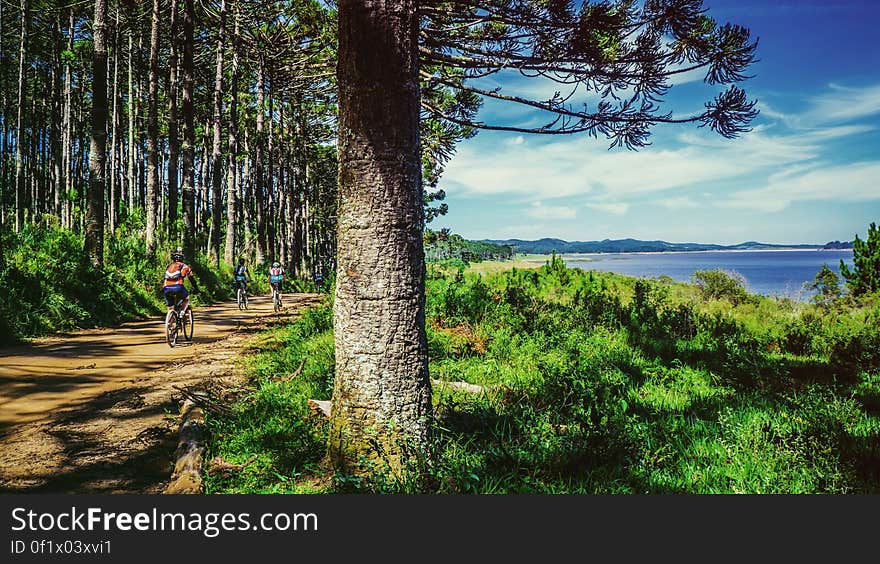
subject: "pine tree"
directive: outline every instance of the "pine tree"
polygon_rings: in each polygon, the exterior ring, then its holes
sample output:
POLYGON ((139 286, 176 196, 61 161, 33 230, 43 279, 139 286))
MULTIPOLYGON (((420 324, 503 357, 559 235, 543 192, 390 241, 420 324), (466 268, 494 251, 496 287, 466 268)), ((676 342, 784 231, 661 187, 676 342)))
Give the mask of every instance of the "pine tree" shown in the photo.
POLYGON ((853 295, 857 296, 880 291, 880 231, 873 221, 868 228, 867 239, 862 241, 856 233, 853 245, 853 269, 850 269, 841 259, 840 264, 841 274, 846 281, 848 287, 853 295))

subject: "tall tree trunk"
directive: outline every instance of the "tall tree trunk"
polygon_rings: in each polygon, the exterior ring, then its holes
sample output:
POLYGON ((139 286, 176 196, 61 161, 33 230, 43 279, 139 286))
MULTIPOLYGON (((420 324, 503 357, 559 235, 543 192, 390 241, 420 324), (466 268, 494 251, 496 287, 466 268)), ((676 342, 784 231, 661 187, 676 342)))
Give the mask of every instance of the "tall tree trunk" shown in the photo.
POLYGON ((277 253, 276 248, 277 238, 275 235, 275 218, 278 206, 275 192, 276 188, 275 183, 275 171, 274 162, 275 158, 274 149, 274 98, 272 94, 271 84, 270 83, 268 106, 268 113, 269 123, 268 128, 267 151, 266 198, 266 210, 263 216, 267 218, 266 234, 267 240, 267 250, 272 261, 277 260, 277 253))
POLYGON ((127 208, 126 215, 130 215, 134 212, 136 190, 135 157, 136 152, 135 143, 135 121, 136 107, 133 76, 134 56, 134 49, 132 31, 128 30, 128 135, 126 184, 127 204, 127 208))
POLYGON ((238 69, 238 46, 239 22, 237 6, 233 5, 234 29, 232 39, 232 76, 230 92, 228 139, 227 201, 227 218, 224 253, 224 261, 228 264, 233 264, 235 256, 235 237, 237 228, 236 215, 236 200, 237 188, 236 184, 237 172, 237 96, 239 84, 238 69))
POLYGON ((341 0, 338 5, 339 53, 337 72, 339 95, 339 169, 338 268, 334 308, 334 331, 336 362, 328 453, 338 468, 357 471, 361 456, 383 464, 393 473, 403 472, 408 450, 424 448, 428 436, 431 399, 425 331, 423 221, 419 135, 418 31, 417 6, 415 0, 341 0))
MULTIPOLYGON (((80 210, 85 210, 87 201, 87 175, 89 152, 85 146, 88 139, 86 122, 84 117, 85 105, 85 92, 86 80, 79 80, 75 106, 76 110, 76 144, 79 151, 76 160, 76 167, 71 173, 80 210)), ((86 214, 81 212, 76 217, 77 229, 82 233, 85 228, 86 214)))
MULTIPOLYGON (((287 144, 283 145, 280 160, 284 164, 285 174, 284 193, 286 213, 285 221, 282 226, 285 269, 291 273, 292 277, 296 277, 296 266, 294 258, 295 232, 295 219, 296 205, 294 189, 294 177, 293 170, 294 166, 290 161, 290 155, 291 149, 295 154, 295 146, 296 134, 294 129, 293 140, 293 147, 289 150, 287 144)), ((292 128, 299 111, 295 104, 296 98, 288 104, 288 112, 281 114, 281 124, 282 138, 286 122, 292 128), (285 121, 285 114, 288 119, 285 121)), ((285 106, 282 98, 282 111, 285 106)))
POLYGON ((256 260, 257 264, 264 264, 266 255, 265 217, 264 202, 265 195, 264 184, 264 116, 265 94, 265 70, 262 55, 259 59, 257 81, 257 107, 255 137, 254 141, 256 150, 254 172, 255 211, 257 251, 256 260))
POLYGON ((223 59, 225 40, 225 29, 227 9, 225 0, 221 0, 220 17, 217 46, 215 80, 213 114, 212 178, 212 192, 211 196, 212 216, 210 234, 210 257, 215 266, 219 266, 220 259, 222 196, 222 161, 221 133, 222 121, 221 117, 222 107, 222 97, 223 59))
MULTIPOLYGON (((0 113, 2 113, 2 138, 0 141, 0 229, 5 228, 6 220, 7 170, 8 107, 7 106, 5 73, 0 72, 0 113)), ((0 2, 0 68, 6 68, 5 53, 2 40, 4 27, 3 24, 3 11, 2 2, 0 2)), ((2 245, 0 245, 0 270, 4 267, 2 255, 2 245)))
MULTIPOLYGON (((68 58, 65 64, 64 106, 63 127, 63 141, 62 156, 64 167, 64 176, 63 225, 69 229, 72 229, 70 194, 72 187, 71 169, 73 160, 72 147, 73 140, 72 125, 72 69, 68 58)), ((73 47, 74 25, 74 15, 71 7, 69 11, 69 24, 67 38, 67 50, 71 52, 73 47)))
POLYGON ((15 165, 16 169, 15 192, 15 230, 20 232, 24 224, 25 201, 24 154, 24 130, 23 115, 25 102, 26 82, 25 66, 28 55, 28 32, 30 21, 30 12, 28 0, 21 0, 21 24, 19 52, 18 92, 17 105, 16 134, 16 146, 15 165))
POLYGON ((56 14, 53 31, 53 39, 54 37, 51 94, 52 92, 51 133, 52 174, 53 184, 53 214, 61 219, 61 196, 63 191, 61 137, 62 124, 61 67, 62 34, 61 11, 56 14))
POLYGON ((169 239, 173 241, 177 239, 178 235, 176 226, 177 222, 179 183, 179 145, 177 115, 177 73, 178 57, 177 53, 178 37, 177 10, 177 0, 171 0, 169 64, 168 95, 168 179, 167 214, 169 234, 169 239))
POLYGON ((86 211, 86 225, 84 247, 85 252, 93 266, 103 269, 104 207, 106 148, 107 94, 106 74, 107 70, 107 51, 105 41, 105 23, 107 8, 107 0, 95 0, 95 8, 93 24, 93 40, 94 44, 93 69, 92 131, 90 149, 88 203, 86 211))
POLYGON ((155 236, 157 221, 157 208, 159 192, 158 163, 158 61, 159 35, 160 0, 153 0, 150 42, 149 97, 148 103, 147 146, 146 212, 146 233, 145 240, 148 256, 152 257, 155 252, 155 236))
POLYGON ((183 125, 182 166, 183 179, 182 184, 183 248, 186 258, 193 261, 195 254, 195 190, 194 165, 195 141, 193 92, 194 80, 193 52, 194 30, 194 11, 193 0, 184 0, 183 37, 183 59, 182 63, 183 81, 182 103, 183 125))
POLYGON ((246 126, 243 133, 244 151, 244 161, 242 174, 243 184, 242 188, 244 196, 241 200, 242 204, 242 217, 244 228, 244 240, 242 254, 250 254, 253 243, 253 233, 250 229, 254 222, 253 214, 254 190, 254 183, 253 176, 251 172, 251 156, 249 131, 246 126))
MULTIPOLYGON (((135 185, 137 189, 135 193, 135 208, 140 207, 146 211, 146 173, 145 140, 144 129, 139 124, 136 128, 135 145, 135 168, 137 177, 135 185)), ((135 68, 136 73, 135 78, 135 123, 140 124, 142 111, 141 107, 144 90, 142 66, 143 56, 143 30, 139 26, 138 35, 137 58, 135 68)), ((139 20, 141 15, 139 6, 138 11, 139 20)))
POLYGON ((121 145, 119 137, 119 108, 120 104, 118 91, 119 61, 119 44, 120 12, 117 8, 114 35, 113 62, 113 82, 111 129, 111 156, 109 194, 110 205, 109 210, 109 223, 111 231, 115 231, 118 223, 120 190, 119 181, 119 158, 121 154, 121 145))

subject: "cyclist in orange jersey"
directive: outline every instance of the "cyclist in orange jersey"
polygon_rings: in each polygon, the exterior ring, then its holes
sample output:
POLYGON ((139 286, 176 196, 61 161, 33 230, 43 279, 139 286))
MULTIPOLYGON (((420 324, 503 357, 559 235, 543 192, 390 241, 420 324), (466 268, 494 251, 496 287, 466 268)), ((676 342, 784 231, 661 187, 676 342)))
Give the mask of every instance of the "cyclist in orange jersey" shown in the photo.
POLYGON ((168 310, 173 309, 175 303, 181 296, 184 300, 180 309, 185 310, 189 303, 188 300, 189 293, 184 284, 185 279, 189 278, 193 286, 194 291, 198 293, 199 291, 193 271, 191 267, 183 262, 184 256, 179 246, 176 251, 171 254, 171 264, 166 268, 164 279, 163 292, 168 310))

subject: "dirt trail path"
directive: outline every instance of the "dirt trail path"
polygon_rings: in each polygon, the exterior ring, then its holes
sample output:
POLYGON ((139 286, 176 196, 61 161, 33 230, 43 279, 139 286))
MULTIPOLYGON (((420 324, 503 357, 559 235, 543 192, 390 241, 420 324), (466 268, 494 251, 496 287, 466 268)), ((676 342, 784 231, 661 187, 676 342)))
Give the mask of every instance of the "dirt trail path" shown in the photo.
POLYGON ((276 315, 267 296, 251 297, 249 310, 240 311, 233 301, 195 308, 194 341, 169 348, 164 339, 163 317, 130 322, 115 328, 87 330, 40 339, 29 345, 0 349, 0 492, 141 493, 160 493, 171 475, 180 393, 173 386, 184 388, 212 379, 233 379, 234 358, 252 332, 283 322, 321 298, 314 294, 285 294, 284 310, 276 315))

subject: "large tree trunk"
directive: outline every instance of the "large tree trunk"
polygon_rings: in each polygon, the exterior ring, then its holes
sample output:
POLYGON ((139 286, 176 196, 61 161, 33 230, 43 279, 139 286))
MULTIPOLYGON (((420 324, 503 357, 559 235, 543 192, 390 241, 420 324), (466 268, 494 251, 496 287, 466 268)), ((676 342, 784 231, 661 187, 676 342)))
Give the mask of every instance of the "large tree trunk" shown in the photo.
POLYGON ((428 435, 431 404, 426 345, 424 298, 425 269, 422 236, 423 214, 419 136, 419 100, 417 24, 417 6, 413 0, 342 0, 339 4, 339 60, 337 71, 339 94, 339 171, 338 268, 334 308, 336 367, 328 454, 338 468, 357 472, 360 456, 384 464, 395 474, 403 471, 408 454, 425 447, 428 435))
POLYGON ((210 257, 215 266, 219 266, 220 256, 222 205, 222 161, 221 133, 222 119, 222 99, 223 57, 225 40, 226 6, 225 0, 221 0, 219 29, 217 46, 213 114, 212 171, 212 189, 211 196, 212 216, 210 234, 210 257))
POLYGON ((228 140, 227 201, 227 219, 224 254, 224 261, 232 265, 235 257, 235 238, 237 226, 236 217, 236 198, 237 188, 236 184, 237 172, 237 118, 238 66, 238 46, 239 24, 237 8, 233 5, 234 29, 232 39, 232 77, 230 93, 228 140))
POLYGON ((25 216, 25 189, 24 158, 24 143, 25 139, 23 117, 25 101, 26 80, 25 68, 28 55, 28 31, 30 20, 29 0, 21 0, 21 19, 19 55, 18 91, 16 114, 16 145, 15 166, 16 170, 15 191, 15 231, 19 231, 23 228, 25 216))
POLYGON ((159 34, 160 0, 153 0, 150 42, 149 97, 148 103, 147 148, 146 216, 146 235, 145 239, 148 256, 152 257, 155 252, 155 235, 157 223, 157 209, 159 192, 158 157, 158 58, 159 34))
POLYGON ((194 74, 193 52, 194 30, 194 11, 193 0, 184 0, 183 37, 183 59, 182 63, 183 81, 182 103, 183 125, 182 166, 182 213, 183 225, 182 244, 185 255, 188 260, 193 260, 195 255, 195 172, 194 167, 195 145, 194 111, 193 98, 194 74))
POLYGON ((177 87, 178 75, 177 71, 178 59, 177 51, 178 39, 177 6, 177 0, 171 0, 170 15, 170 32, 168 92, 168 173, 167 184, 168 188, 167 207, 168 234, 170 240, 175 241, 178 235, 176 226, 177 220, 179 185, 179 143, 177 117, 177 87))
POLYGON ((107 8, 106 0, 95 0, 95 8, 93 26, 94 55, 93 60, 92 127, 89 167, 89 179, 86 214, 86 223, 84 249, 91 263, 98 268, 103 268, 104 209, 106 145, 107 97, 106 75, 107 71, 107 51, 105 41, 105 23, 107 8))

